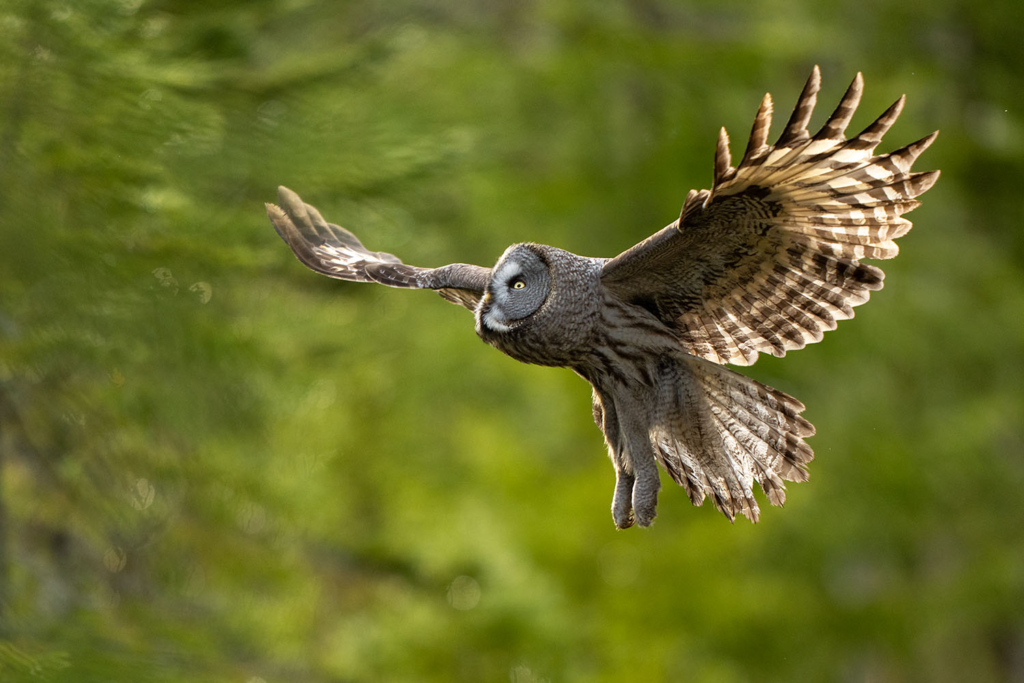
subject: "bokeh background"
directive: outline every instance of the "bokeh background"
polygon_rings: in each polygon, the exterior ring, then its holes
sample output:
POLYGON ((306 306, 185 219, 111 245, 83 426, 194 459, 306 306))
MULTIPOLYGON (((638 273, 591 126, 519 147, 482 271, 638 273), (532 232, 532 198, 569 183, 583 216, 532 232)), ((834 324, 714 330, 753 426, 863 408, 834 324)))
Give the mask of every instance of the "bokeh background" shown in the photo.
POLYGON ((1024 7, 1018 2, 551 0, 246 0, 5 0, 0 15, 0 681, 513 681, 956 681, 1024 681, 1024 165, 1024 7), (783 359, 763 358, 749 374, 803 399, 818 430, 810 483, 790 486, 787 506, 731 525, 709 505, 695 509, 667 479, 655 527, 616 532, 608 512, 614 477, 590 414, 589 387, 570 372, 520 365, 478 342, 468 313, 432 294, 334 282, 301 268, 272 230, 261 207, 284 183, 370 244, 427 267, 458 260, 491 265, 510 242, 533 240, 591 255, 612 256, 675 219, 688 189, 708 187, 718 126, 728 126, 738 155, 763 92, 771 90, 783 121, 814 63, 824 72, 819 124, 860 69, 867 89, 853 128, 863 127, 903 92, 909 102, 882 151, 943 130, 918 167, 944 171, 886 269, 888 286, 824 341, 783 359))

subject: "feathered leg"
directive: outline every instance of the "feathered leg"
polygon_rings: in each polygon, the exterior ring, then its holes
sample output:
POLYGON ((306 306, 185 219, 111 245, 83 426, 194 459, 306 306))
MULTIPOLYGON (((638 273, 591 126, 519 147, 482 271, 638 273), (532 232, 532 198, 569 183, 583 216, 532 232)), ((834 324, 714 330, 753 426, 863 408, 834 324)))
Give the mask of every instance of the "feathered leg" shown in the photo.
POLYGON ((618 528, 625 529, 636 523, 644 527, 650 526, 655 517, 660 481, 651 436, 649 421, 645 416, 649 414, 649 407, 643 397, 632 396, 628 391, 619 392, 616 399, 594 388, 594 420, 603 430, 616 473, 616 484, 612 505, 613 520, 618 528))
POLYGON ((617 528, 622 529, 628 528, 634 524, 636 520, 633 509, 632 495, 634 486, 636 480, 633 474, 616 467, 616 484, 613 496, 612 507, 613 520, 617 528))
POLYGON ((593 396, 593 409, 595 422, 604 434, 616 475, 616 484, 612 504, 612 513, 614 522, 617 528, 622 529, 628 528, 636 522, 633 512, 632 495, 635 479, 633 469, 628 461, 621 439, 621 434, 615 405, 611 398, 594 387, 593 396))
POLYGON ((651 438, 650 427, 646 416, 647 412, 637 403, 631 403, 624 416, 620 410, 620 422, 630 461, 633 467, 635 479, 632 491, 632 504, 637 523, 642 527, 649 527, 655 518, 660 480, 651 438))

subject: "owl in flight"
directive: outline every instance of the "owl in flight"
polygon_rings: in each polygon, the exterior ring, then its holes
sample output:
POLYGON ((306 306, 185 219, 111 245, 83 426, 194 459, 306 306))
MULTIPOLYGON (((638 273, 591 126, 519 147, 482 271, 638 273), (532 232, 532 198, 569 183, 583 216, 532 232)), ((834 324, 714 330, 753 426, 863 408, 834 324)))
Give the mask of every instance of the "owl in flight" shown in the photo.
POLYGON ((678 220, 614 258, 587 258, 547 245, 524 243, 509 246, 493 268, 458 263, 430 269, 407 265, 391 254, 371 251, 352 233, 329 222, 288 188, 279 188, 279 206, 267 204, 270 221, 301 262, 327 277, 407 288, 431 289, 474 312, 476 333, 484 341, 520 362, 571 368, 593 386, 593 417, 603 432, 616 475, 611 511, 616 527, 649 526, 655 517, 659 483, 658 462, 697 506, 708 496, 731 522, 738 512, 756 523, 760 511, 751 489, 755 480, 773 506, 785 502, 785 481, 805 482, 813 452, 804 440, 816 431, 800 414, 806 407, 795 398, 723 367, 753 364, 761 352, 779 356, 817 341, 883 285, 883 272, 861 259, 890 259, 899 251, 894 241, 912 228, 902 215, 920 205, 916 198, 935 184, 940 171, 910 172, 915 159, 934 141, 937 132, 888 154, 875 155, 874 150, 902 110, 903 96, 860 134, 848 139, 844 134, 861 97, 863 81, 859 72, 824 126, 812 136, 807 129, 820 85, 820 72, 815 66, 778 141, 767 144, 773 104, 769 94, 762 101, 740 164, 732 166, 727 132, 720 130, 711 190, 689 191, 678 220))

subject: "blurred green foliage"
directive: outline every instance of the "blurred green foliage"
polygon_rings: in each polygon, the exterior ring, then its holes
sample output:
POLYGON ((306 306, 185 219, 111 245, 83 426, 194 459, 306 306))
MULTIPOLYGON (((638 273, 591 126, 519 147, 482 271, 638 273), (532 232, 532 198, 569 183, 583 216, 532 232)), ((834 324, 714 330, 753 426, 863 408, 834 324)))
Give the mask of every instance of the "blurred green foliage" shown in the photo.
POLYGON ((1019 225, 1024 164, 1024 53, 1020 2, 605 1, 299 0, 205 3, 188 0, 7 0, 0 9, 0 564, 0 680, 7 681, 856 681, 1020 681, 1024 671, 1024 235, 1019 225), (919 167, 942 169, 895 261, 885 264, 888 286, 836 333, 785 360, 763 359, 750 374, 801 398, 818 430, 811 482, 790 487, 788 506, 734 525, 667 485, 655 528, 615 532, 608 510, 614 476, 590 416, 588 387, 571 373, 520 365, 480 344, 467 312, 426 293, 338 283, 303 270, 269 227, 261 206, 284 183, 375 247, 428 267, 458 260, 490 265, 511 242, 534 240, 593 255, 612 256, 674 219, 688 188, 709 186, 716 129, 726 124, 738 147, 765 89, 785 115, 814 62, 824 70, 823 110, 829 110, 858 69, 868 82, 857 124, 866 124, 903 91, 909 106, 888 137, 887 150, 943 129, 919 167))

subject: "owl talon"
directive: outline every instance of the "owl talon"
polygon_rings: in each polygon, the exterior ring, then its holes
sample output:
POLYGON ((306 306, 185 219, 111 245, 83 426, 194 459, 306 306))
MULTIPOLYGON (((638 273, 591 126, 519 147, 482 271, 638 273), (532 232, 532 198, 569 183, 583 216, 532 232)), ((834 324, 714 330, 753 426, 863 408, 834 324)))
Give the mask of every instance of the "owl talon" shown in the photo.
POLYGON ((646 470, 637 476, 632 493, 632 505, 638 524, 642 527, 648 527, 652 524, 657 513, 657 499, 660 486, 660 481, 657 470, 650 471, 646 470))
POLYGON ((629 509, 625 514, 625 518, 620 518, 616 517, 615 522, 616 527, 621 530, 630 528, 635 524, 636 520, 633 510, 629 509))
POLYGON ((635 479, 633 475, 621 471, 617 473, 617 479, 612 506, 613 519, 617 528, 624 529, 632 527, 636 520, 633 510, 632 495, 635 479))

